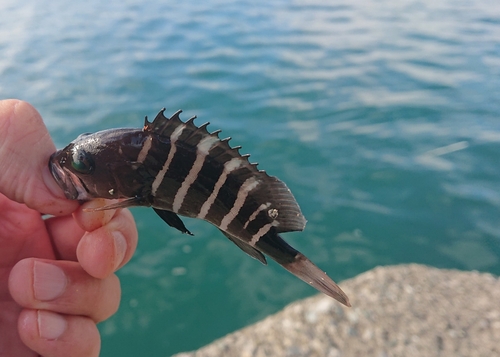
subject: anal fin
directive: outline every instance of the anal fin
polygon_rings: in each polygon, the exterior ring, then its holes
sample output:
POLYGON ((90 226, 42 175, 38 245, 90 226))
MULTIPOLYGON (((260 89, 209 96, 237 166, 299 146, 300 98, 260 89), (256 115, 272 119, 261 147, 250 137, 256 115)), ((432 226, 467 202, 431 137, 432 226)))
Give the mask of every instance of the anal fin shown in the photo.
POLYGON ((267 265, 267 262, 265 256, 259 251, 248 244, 247 244, 235 237, 221 230, 222 233, 231 241, 240 248, 240 249, 253 258, 260 261, 262 264, 267 265))
POLYGON ((171 211, 165 210, 161 210, 156 208, 152 208, 158 215, 161 218, 170 226, 184 233, 191 235, 193 235, 185 226, 181 219, 179 218, 177 214, 171 211))

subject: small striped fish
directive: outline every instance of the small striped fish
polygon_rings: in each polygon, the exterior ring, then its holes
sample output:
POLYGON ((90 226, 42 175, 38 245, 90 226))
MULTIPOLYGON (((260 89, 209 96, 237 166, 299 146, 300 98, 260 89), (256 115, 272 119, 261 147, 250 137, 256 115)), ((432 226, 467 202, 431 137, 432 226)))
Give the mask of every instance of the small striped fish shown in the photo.
POLYGON ((110 129, 91 134, 82 134, 65 148, 54 153, 48 162, 53 176, 69 199, 88 200, 95 198, 123 199, 119 202, 98 209, 109 209, 136 206, 150 206, 169 225, 184 233, 191 234, 177 215, 203 219, 218 227, 225 236, 250 256, 266 265, 265 253, 289 271, 318 290, 350 307, 348 298, 335 282, 303 255, 285 242, 277 233, 303 230, 306 222, 297 203, 289 189, 282 181, 256 168, 257 164, 248 162, 249 155, 240 155, 238 147, 230 147, 227 139, 218 139, 219 131, 209 133, 206 128, 208 123, 198 127, 193 123, 195 116, 184 123, 179 119, 180 110, 170 118, 165 118, 163 108, 151 123, 146 117, 143 129, 110 129))

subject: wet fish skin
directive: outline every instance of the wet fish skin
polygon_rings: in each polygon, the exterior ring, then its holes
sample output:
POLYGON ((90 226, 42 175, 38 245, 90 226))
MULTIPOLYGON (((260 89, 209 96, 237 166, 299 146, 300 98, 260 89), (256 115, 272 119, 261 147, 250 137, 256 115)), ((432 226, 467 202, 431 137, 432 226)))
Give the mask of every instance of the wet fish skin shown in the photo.
POLYGON ((304 230, 306 221, 293 195, 283 182, 261 170, 247 160, 249 155, 241 155, 238 147, 232 147, 228 144, 229 138, 221 140, 218 136, 220 131, 207 132, 207 123, 197 127, 194 123, 195 116, 184 123, 179 119, 180 110, 169 118, 165 117, 163 108, 151 123, 146 117, 143 128, 110 129, 91 134, 82 134, 63 149, 51 155, 49 166, 56 181, 64 191, 67 198, 84 201, 96 198, 123 199, 119 202, 99 209, 107 209, 135 206, 150 206, 169 225, 184 233, 191 234, 178 215, 203 219, 218 227, 225 236, 250 256, 266 264, 265 254, 270 257, 299 278, 345 305, 350 306, 348 298, 338 285, 301 253, 286 243, 278 233, 304 230))

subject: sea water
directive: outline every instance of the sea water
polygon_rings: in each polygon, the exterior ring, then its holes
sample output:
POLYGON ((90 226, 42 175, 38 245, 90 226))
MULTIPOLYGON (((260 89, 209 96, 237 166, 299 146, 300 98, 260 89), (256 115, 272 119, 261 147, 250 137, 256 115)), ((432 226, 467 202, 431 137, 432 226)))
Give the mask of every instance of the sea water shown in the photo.
MULTIPOLYGON (((305 232, 284 234, 284 238, 308 256, 338 282, 377 266, 415 262, 442 268, 485 271, 500 275, 500 6, 498 1, 409 1, 234 1, 212 0, 201 2, 148 1, 72 2, 57 0, 48 2, 3 0, 0 4, 0 98, 14 97, 29 101, 40 111, 57 146, 62 147, 81 133, 116 127, 142 127, 144 115, 152 117, 164 106, 167 114, 183 108, 183 120, 197 114, 197 125, 210 120, 209 130, 223 129, 221 137, 227 137, 263 169, 288 183, 308 221, 305 232)), ((184 219, 194 237, 183 235, 163 223, 151 209, 135 208, 134 213, 140 233, 139 246, 131 262, 119 272, 123 293, 119 313, 99 325, 102 336, 102 356, 167 356, 180 351, 193 349, 269 315, 291 302, 317 292, 272 262, 267 267, 248 257, 209 224, 200 220, 184 219)))

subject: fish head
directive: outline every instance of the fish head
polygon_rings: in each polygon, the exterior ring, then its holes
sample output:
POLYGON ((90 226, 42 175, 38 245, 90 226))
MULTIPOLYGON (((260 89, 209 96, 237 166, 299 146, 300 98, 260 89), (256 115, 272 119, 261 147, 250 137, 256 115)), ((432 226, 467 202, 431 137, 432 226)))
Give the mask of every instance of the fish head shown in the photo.
POLYGON ((126 161, 121 152, 120 145, 120 139, 128 129, 112 129, 90 134, 83 134, 79 136, 63 149, 59 150, 52 154, 49 160, 49 167, 54 178, 59 185, 63 190, 67 199, 82 200, 89 200, 95 198, 118 198, 116 190, 116 174, 109 166, 115 163, 126 161))

